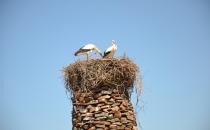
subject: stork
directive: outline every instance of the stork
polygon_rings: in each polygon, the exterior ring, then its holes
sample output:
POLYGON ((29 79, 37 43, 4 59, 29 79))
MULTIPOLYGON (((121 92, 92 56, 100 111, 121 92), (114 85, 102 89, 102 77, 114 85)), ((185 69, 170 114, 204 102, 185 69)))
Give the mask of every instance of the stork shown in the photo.
POLYGON ((114 54, 117 49, 117 46, 115 41, 113 39, 112 41, 112 46, 109 47, 104 53, 103 59, 104 58, 113 58, 114 54))
POLYGON ((102 54, 100 50, 93 44, 89 44, 85 45, 82 47, 77 51, 76 51, 74 55, 77 56, 82 55, 86 55, 87 57, 87 61, 89 58, 89 53, 93 51, 93 50, 100 54, 102 57, 102 54))

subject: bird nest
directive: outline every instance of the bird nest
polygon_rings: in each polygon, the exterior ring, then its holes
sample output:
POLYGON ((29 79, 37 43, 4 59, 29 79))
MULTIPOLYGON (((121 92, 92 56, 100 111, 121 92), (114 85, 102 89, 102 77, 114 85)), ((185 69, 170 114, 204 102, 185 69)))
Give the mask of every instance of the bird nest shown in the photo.
POLYGON ((129 89, 131 91, 134 86, 136 80, 138 93, 139 95, 141 91, 141 81, 139 77, 138 79, 138 74, 139 70, 138 66, 129 59, 130 58, 124 57, 120 57, 122 58, 104 59, 91 59, 87 61, 76 61, 75 63, 71 64, 64 68, 63 73, 64 71, 64 77, 66 88, 69 92, 88 91, 93 92, 91 93, 97 92, 103 90, 117 89, 118 91, 123 93, 123 92, 128 94, 129 89))

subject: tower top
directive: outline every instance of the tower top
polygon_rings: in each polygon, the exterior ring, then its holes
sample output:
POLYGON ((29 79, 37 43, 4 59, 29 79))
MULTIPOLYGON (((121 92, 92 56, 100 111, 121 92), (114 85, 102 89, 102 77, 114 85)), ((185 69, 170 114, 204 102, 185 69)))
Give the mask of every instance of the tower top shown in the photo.
MULTIPOLYGON (((87 61, 75 61, 77 62, 71 64, 64 68, 63 73, 64 71, 64 78, 67 90, 73 93, 75 93, 79 91, 89 91, 93 93, 103 90, 110 90, 116 89, 120 92, 124 93, 124 92, 128 93, 128 90, 133 88, 134 86, 134 82, 139 79, 137 79, 138 74, 139 70, 138 66, 134 63, 127 57, 119 57, 121 58, 105 59, 91 59, 87 61)), ((139 90, 141 89, 141 85, 137 85, 139 90)))

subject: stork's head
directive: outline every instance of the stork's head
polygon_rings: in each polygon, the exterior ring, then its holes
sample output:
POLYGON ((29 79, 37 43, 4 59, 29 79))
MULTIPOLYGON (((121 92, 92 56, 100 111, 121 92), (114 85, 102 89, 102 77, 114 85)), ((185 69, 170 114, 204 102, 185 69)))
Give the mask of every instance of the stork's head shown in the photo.
POLYGON ((112 40, 112 45, 114 46, 115 50, 117 49, 117 45, 115 40, 112 40))
POLYGON ((115 40, 112 40, 112 45, 116 45, 116 44, 115 40))

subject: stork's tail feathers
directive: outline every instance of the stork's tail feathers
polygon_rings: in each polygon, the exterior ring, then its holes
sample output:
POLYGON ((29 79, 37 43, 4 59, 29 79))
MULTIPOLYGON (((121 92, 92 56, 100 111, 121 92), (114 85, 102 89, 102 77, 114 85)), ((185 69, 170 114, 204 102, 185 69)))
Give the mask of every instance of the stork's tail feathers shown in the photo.
POLYGON ((103 58, 107 58, 108 56, 111 52, 109 50, 108 52, 104 52, 103 58))

